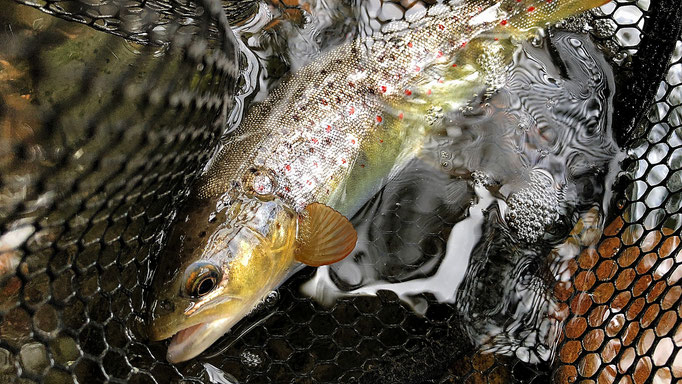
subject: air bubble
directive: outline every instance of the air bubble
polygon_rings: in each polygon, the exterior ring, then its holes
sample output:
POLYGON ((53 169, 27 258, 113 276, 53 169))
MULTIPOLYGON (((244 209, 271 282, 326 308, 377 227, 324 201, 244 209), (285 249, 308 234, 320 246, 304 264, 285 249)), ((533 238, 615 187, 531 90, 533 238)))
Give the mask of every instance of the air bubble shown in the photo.
POLYGON ((522 113, 518 118, 518 129, 523 132, 527 132, 534 128, 536 124, 536 122, 532 115, 531 115, 527 113, 522 113))
POLYGON ((256 354, 250 351, 244 351, 240 356, 241 360, 243 364, 249 367, 254 368, 262 364, 262 358, 256 354))
POLYGON ((533 170, 530 174, 530 179, 529 186, 519 191, 512 194, 507 201, 508 209, 505 217, 510 227, 515 229, 520 239, 530 242, 535 241, 544 234, 545 228, 555 223, 559 216, 559 193, 555 187, 551 176, 543 170, 533 170))

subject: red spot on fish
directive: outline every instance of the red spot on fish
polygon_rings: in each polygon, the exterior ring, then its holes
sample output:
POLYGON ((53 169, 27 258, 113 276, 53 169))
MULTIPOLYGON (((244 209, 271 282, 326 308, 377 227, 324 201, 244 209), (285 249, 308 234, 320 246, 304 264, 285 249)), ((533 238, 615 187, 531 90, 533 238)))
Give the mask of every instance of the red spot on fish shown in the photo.
POLYGON ((438 82, 442 84, 444 83, 444 79, 443 78, 439 78, 438 82))
POLYGON ((308 180, 305 182, 309 185, 311 185, 311 182, 312 181, 308 180))
POLYGON ((442 51, 438 51, 437 53, 437 57, 439 58, 443 56, 443 52, 442 51))
POLYGON ((465 47, 467 43, 465 40, 463 43, 462 41, 461 47, 465 47))
POLYGON ((432 94, 432 90, 430 89, 427 90, 427 95, 431 95, 432 94))
POLYGON ((457 64, 453 64, 452 66, 453 68, 459 66, 457 64))
POLYGON ((342 163, 342 164, 346 164, 346 162, 347 162, 345 158, 343 158, 341 159, 342 163))
POLYGON ((494 41, 499 41, 499 38, 494 38, 494 41))
POLYGON ((383 119, 382 118, 381 116, 377 115, 376 118, 377 122, 380 123, 381 123, 383 119))
POLYGON ((507 25, 508 21, 507 20, 503 20, 499 23, 504 26, 507 25))
POLYGON ((264 190, 264 186, 259 186, 258 189, 259 192, 262 192, 264 190))
POLYGON ((522 2, 522 0, 516 0, 517 4, 518 3, 522 2))
POLYGON ((285 191, 289 192, 292 190, 287 186, 283 189, 285 189, 285 191))
POLYGON ((332 131, 331 130, 331 126, 329 125, 327 125, 326 130, 328 132, 332 131))
POLYGON ((287 164, 285 167, 286 171, 290 171, 291 170, 291 166, 287 164))
POLYGON ((413 48, 413 46, 412 42, 408 42, 407 45, 407 46, 411 48, 412 46, 413 48))
POLYGON ((382 143, 385 141, 382 139, 380 139, 379 142, 382 143))
POLYGON ((415 71, 418 72, 422 69, 418 66, 415 66, 415 71))
POLYGON ((552 0, 548 0, 546 1, 548 4, 552 3, 552 0))
POLYGON ((399 113, 398 118, 402 120, 404 118, 404 114, 402 113, 403 112, 399 113))
POLYGON ((438 27, 440 30, 444 30, 445 28, 446 27, 442 24, 439 24, 438 27))
POLYGON ((318 165, 318 163, 317 162, 313 162, 313 165, 317 167, 318 165))
POLYGON ((349 115, 353 115, 355 113, 355 109, 352 105, 349 110, 349 115))
POLYGON ((527 11, 529 12, 533 12, 535 9, 535 7, 531 6, 529 7, 528 7, 527 11))
POLYGON ((316 144, 318 143, 318 139, 314 138, 312 138, 311 141, 316 144))
POLYGON ((409 96, 413 94, 412 93, 411 90, 407 89, 404 91, 405 95, 409 96))
POLYGON ((357 142, 353 139, 351 139, 351 143, 354 144, 357 142))
POLYGON ((381 86, 381 90, 383 93, 387 92, 387 87, 385 86, 381 86))

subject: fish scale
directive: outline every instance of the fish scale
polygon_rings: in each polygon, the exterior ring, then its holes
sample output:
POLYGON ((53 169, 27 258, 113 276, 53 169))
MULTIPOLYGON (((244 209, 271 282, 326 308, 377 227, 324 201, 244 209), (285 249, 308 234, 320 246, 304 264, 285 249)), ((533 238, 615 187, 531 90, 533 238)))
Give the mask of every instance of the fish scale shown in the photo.
MULTIPOLYGON (((238 179, 254 165, 273 171, 276 179, 274 194, 299 211, 312 202, 320 202, 331 206, 344 205, 343 200, 361 200, 371 191, 361 188, 344 188, 350 172, 358 166, 379 180, 400 164, 382 163, 399 157, 411 135, 424 133, 402 120, 407 112, 414 114, 426 101, 416 97, 410 101, 412 84, 439 80, 427 70, 435 64, 447 63, 475 37, 501 23, 524 7, 514 2, 510 11, 503 11, 499 4, 481 1, 467 4, 441 4, 414 15, 406 21, 394 21, 383 26, 381 34, 358 39, 333 49, 278 86, 262 104, 271 106, 250 112, 200 183, 199 196, 210 197, 221 195, 232 186, 231 180, 238 179), (373 150, 384 151, 395 155, 378 161, 357 162, 361 156, 373 150), (239 149, 254 154, 235 160, 234 152, 239 149)), ((352 208, 339 210, 345 215, 353 214, 352 208)))

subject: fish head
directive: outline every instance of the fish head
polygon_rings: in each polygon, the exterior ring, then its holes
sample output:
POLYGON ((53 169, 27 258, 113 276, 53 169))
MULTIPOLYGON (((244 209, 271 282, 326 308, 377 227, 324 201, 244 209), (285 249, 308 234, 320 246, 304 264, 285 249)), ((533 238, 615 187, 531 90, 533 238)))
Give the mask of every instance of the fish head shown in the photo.
POLYGON ((278 199, 263 201, 253 198, 247 198, 236 202, 223 212, 215 215, 210 209, 199 204, 188 204, 192 211, 175 225, 159 265, 153 285, 153 299, 150 309, 150 324, 149 335, 152 340, 172 339, 168 348, 167 361, 174 363, 191 359, 207 348, 254 308, 266 295, 280 283, 293 265, 298 215, 278 199), (196 218, 203 215, 214 220, 196 218))

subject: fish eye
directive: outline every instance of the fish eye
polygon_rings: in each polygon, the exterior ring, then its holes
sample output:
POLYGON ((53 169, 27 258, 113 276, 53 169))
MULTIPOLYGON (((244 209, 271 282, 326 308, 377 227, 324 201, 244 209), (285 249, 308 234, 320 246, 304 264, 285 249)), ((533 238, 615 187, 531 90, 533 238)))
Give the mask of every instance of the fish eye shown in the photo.
POLYGON ((186 271, 186 293, 193 298, 199 298, 204 296, 214 290, 221 278, 221 272, 215 265, 208 263, 193 263, 186 271))

